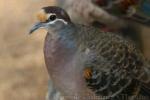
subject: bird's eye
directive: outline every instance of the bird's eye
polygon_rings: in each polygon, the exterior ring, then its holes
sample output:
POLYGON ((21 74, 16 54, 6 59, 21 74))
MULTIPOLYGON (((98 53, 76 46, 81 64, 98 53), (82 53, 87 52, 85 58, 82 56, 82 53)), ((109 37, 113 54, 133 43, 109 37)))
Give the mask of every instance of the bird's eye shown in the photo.
POLYGON ((50 21, 54 21, 56 19, 56 15, 51 15, 49 18, 50 21))

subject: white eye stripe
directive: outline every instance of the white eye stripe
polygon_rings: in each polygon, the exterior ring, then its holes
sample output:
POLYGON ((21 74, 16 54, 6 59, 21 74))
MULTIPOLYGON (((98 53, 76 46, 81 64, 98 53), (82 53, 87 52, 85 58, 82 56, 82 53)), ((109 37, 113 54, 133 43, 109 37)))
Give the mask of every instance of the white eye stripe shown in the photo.
POLYGON ((59 18, 55 19, 55 20, 48 23, 46 24, 53 24, 58 21, 60 21, 64 23, 66 25, 69 23, 62 19, 57 19, 59 18))
POLYGON ((51 14, 47 14, 47 20, 51 15, 55 15, 56 17, 56 14, 54 13, 49 13, 51 14))

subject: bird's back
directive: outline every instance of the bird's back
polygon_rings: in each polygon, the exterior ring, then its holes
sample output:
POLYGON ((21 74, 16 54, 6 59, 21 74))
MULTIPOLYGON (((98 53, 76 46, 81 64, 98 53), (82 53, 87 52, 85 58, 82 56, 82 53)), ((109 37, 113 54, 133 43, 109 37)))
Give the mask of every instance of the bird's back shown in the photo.
MULTIPOLYGON (((101 30, 88 26, 82 26, 81 30, 80 31, 79 43, 81 50, 85 50, 89 49, 89 53, 93 53, 96 57, 87 58, 89 62, 87 62, 88 64, 91 60, 91 66, 95 66, 94 69, 105 73, 102 77, 103 80, 98 84, 99 86, 92 88, 99 95, 103 94, 103 95, 107 96, 109 94, 115 95, 120 94, 125 94, 128 96, 132 96, 134 95, 139 96, 141 92, 143 87, 141 84, 145 84, 144 82, 147 81, 147 84, 150 84, 150 79, 149 77, 150 73, 150 69, 146 67, 145 60, 142 55, 140 51, 135 45, 133 41, 129 40, 126 39, 120 36, 115 33, 107 32, 99 31, 101 30), (97 90, 101 87, 100 84, 106 85, 107 83, 108 83, 108 84, 107 88, 102 91, 97 90), (108 82, 108 78, 110 82, 109 84, 108 82), (114 84, 116 85, 111 85, 114 84)), ((92 80, 88 80, 88 86, 91 87, 93 86, 91 85, 93 80, 91 79, 92 80)), ((146 85, 148 89, 149 86, 150 85, 146 85)))

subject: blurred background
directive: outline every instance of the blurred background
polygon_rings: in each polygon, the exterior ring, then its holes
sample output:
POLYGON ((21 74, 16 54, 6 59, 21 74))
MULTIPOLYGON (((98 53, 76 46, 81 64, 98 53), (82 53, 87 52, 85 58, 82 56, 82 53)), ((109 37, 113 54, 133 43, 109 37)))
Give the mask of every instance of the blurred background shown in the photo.
MULTIPOLYGON (((48 76, 44 62, 43 53, 43 44, 45 35, 45 31, 43 30, 36 32, 36 34, 28 35, 28 32, 31 27, 36 20, 35 14, 41 7, 55 4, 54 0, 4 0, 0 0, 0 100, 44 100, 46 95, 47 87, 48 76), (44 31, 43 34, 39 34, 42 32, 40 31, 44 31)), ((142 34, 141 33, 144 49, 144 55, 149 58, 150 58, 150 29, 147 27, 143 27, 142 34)))
POLYGON ((0 100, 44 100, 45 98, 46 93, 47 89, 47 84, 48 76, 44 62, 43 55, 43 44, 45 35, 43 31, 42 33, 44 34, 37 34, 41 32, 39 31, 35 34, 31 35, 27 35, 29 30, 36 20, 35 14, 41 7, 54 4, 53 0, 4 0, 0 0, 0 100))

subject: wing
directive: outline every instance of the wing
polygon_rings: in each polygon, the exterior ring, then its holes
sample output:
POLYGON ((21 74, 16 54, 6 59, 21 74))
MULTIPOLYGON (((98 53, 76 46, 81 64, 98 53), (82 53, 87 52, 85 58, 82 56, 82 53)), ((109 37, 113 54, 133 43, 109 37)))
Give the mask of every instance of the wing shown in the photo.
MULTIPOLYGON (((103 43, 96 44, 99 46, 93 46, 94 48, 89 49, 96 54, 93 55, 95 56, 90 58, 85 65, 86 66, 84 70, 84 76, 88 87, 94 91, 97 95, 102 95, 107 97, 108 98, 115 98, 115 99, 116 100, 121 100, 116 98, 118 98, 123 94, 134 96, 137 96, 140 92, 143 87, 147 89, 149 86, 148 87, 149 81, 149 71, 145 64, 145 61, 142 56, 140 52, 132 43, 125 41, 121 41, 123 40, 118 38, 113 38, 111 35, 111 38, 107 39, 105 38, 103 42, 103 43)), ((150 90, 145 91, 148 93, 149 91, 150 90)))
POLYGON ((135 75, 134 78, 139 81, 137 82, 140 82, 141 84, 141 91, 143 95, 149 95, 150 97, 150 63, 146 60, 145 59, 144 66, 140 69, 135 71, 138 73, 133 75, 135 75))
MULTIPOLYGON (((102 57, 101 59, 102 63, 101 61, 100 63, 98 58, 98 62, 95 60, 89 64, 87 64, 84 70, 84 77, 86 81, 88 87, 94 91, 97 95, 101 95, 108 98, 114 98, 116 100, 121 100, 117 97, 119 97, 121 93, 125 92, 129 86, 133 85, 133 79, 123 70, 118 67, 114 67, 114 65, 109 63, 106 61, 102 60, 102 57)), ((130 91, 134 91, 134 88, 131 88, 130 91)))

